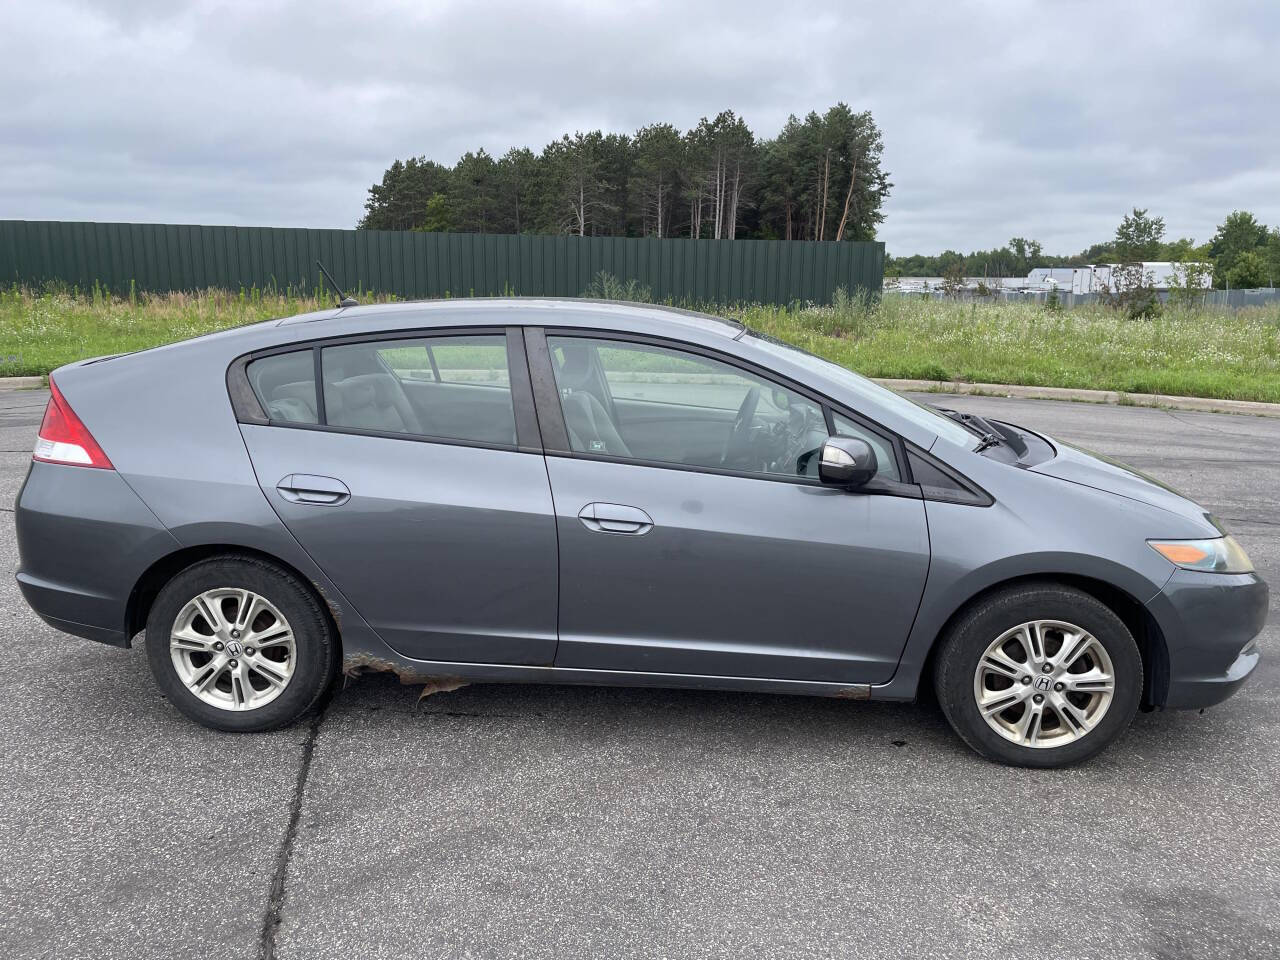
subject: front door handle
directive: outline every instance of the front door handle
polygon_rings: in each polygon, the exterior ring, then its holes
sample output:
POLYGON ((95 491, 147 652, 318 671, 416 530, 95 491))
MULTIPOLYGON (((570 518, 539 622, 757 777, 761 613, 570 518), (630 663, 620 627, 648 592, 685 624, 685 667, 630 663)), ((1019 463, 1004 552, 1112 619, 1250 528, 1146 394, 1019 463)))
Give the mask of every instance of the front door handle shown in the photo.
POLYGON ((302 474, 294 474, 284 477, 275 488, 284 499, 295 503, 321 505, 340 505, 350 499, 350 491, 342 481, 330 477, 302 474))
POLYGON ((594 532, 641 536, 649 532, 653 527, 653 520, 646 512, 635 507, 609 503, 594 502, 584 506, 578 515, 585 527, 594 532))

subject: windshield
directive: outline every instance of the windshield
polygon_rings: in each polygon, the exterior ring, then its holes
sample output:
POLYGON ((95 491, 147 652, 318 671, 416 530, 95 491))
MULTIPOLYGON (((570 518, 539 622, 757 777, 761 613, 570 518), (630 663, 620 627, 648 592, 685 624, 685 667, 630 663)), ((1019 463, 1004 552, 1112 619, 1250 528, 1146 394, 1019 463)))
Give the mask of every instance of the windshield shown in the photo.
POLYGON ((746 335, 757 345, 767 351, 836 381, 843 387, 869 403, 886 409, 952 442, 971 448, 977 439, 973 433, 955 421, 927 406, 886 388, 842 366, 809 353, 770 336, 748 329, 746 335))

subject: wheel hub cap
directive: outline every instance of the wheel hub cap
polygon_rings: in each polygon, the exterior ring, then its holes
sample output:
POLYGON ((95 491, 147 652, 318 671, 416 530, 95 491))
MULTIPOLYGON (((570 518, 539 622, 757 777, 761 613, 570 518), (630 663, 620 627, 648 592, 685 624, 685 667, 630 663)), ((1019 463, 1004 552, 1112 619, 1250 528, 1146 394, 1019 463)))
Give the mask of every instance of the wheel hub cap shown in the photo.
POLYGON ((980 713, 990 728, 1009 741, 1032 748, 1047 748, 1065 745, 1086 736, 1104 717, 1113 699, 1115 683, 1113 663, 1101 643, 1084 629, 1063 621, 1040 620, 1024 623, 1002 633, 988 647, 975 669, 974 696, 980 713))
POLYGON ((280 611, 265 598, 249 590, 228 587, 208 590, 193 598, 180 610, 171 630, 170 655, 177 674, 190 692, 203 702, 220 709, 239 711, 256 709, 276 699, 290 683, 296 667, 296 644, 290 625, 280 611))

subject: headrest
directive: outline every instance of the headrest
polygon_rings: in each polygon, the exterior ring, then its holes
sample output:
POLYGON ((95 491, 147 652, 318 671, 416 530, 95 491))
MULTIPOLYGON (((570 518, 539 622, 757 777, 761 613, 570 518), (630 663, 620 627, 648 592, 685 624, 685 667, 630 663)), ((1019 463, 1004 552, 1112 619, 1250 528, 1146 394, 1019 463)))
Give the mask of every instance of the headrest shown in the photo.
POLYGON ((266 397, 274 397, 278 388, 283 385, 308 380, 314 375, 314 366, 311 351, 280 355, 252 364, 249 369, 260 395, 266 397))
POLYGON ((387 375, 374 373, 355 376, 333 383, 331 387, 349 409, 373 405, 384 406, 392 403, 392 386, 387 375))
POLYGON ((591 374, 591 348, 588 344, 578 343, 567 343, 562 348, 564 352, 564 360, 559 372, 559 385, 562 389, 579 390, 584 389, 591 374))

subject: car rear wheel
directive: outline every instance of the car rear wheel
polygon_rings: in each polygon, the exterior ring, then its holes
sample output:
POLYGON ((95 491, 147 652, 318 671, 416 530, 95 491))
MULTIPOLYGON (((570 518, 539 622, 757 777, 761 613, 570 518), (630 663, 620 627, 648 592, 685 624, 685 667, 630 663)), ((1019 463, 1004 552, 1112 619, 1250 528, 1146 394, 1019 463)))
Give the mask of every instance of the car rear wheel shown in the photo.
POLYGON ((269 563, 248 557, 215 557, 195 564, 176 575, 160 592, 151 608, 146 631, 148 661, 155 679, 170 701, 185 715, 211 728, 236 731, 261 731, 291 724, 314 706, 334 678, 338 645, 329 621, 315 596, 291 574, 269 563))
POLYGON ((987 596, 963 614, 945 636, 935 667, 935 688, 945 715, 961 738, 983 756, 1009 764, 1036 767, 1059 767, 1083 761, 1101 751, 1127 727, 1135 713, 1142 694, 1142 660, 1131 633, 1117 615, 1097 599, 1074 588, 1048 583, 1022 585, 987 596))

